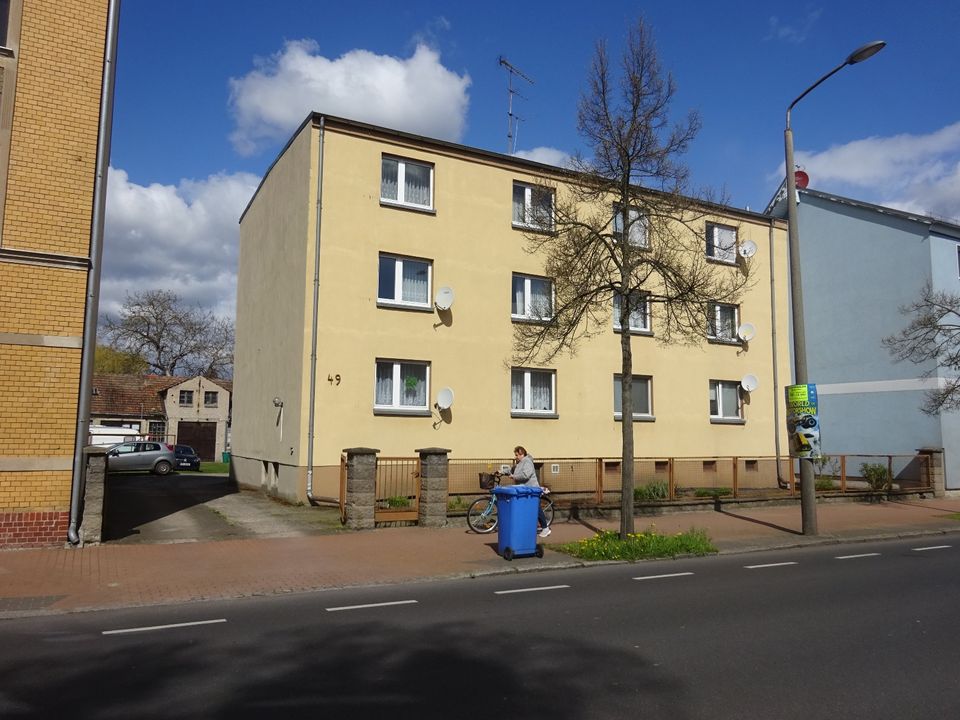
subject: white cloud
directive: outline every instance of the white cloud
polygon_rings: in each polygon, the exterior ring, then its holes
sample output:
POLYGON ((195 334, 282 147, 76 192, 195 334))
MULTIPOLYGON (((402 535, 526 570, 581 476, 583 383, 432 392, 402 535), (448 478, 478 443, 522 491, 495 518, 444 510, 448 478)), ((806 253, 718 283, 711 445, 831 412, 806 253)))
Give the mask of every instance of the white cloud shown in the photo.
POLYGON ((537 147, 527 151, 518 151, 513 154, 517 157, 553 166, 563 167, 567 167, 571 158, 570 154, 558 149, 549 147, 537 147))
MULTIPOLYGON (((928 134, 920 135, 904 134, 887 137, 871 137, 832 147, 822 152, 796 152, 796 161, 809 175, 811 188, 900 209, 960 221, 960 121, 928 134)), ((778 181, 783 175, 782 165, 775 177, 778 181)))
POLYGON ((469 75, 460 75, 444 67, 437 52, 424 44, 418 44, 412 56, 402 59, 356 49, 332 60, 322 56, 313 40, 288 41, 282 50, 269 58, 256 60, 257 67, 245 76, 230 79, 230 106, 237 127, 230 137, 235 149, 243 155, 251 155, 270 143, 286 140, 311 110, 447 140, 458 141, 463 137, 469 100, 467 90, 471 82, 469 75))
POLYGON ((213 175, 203 180, 182 180, 178 186, 154 184, 143 186, 130 181, 124 169, 111 168, 108 181, 100 313, 115 314, 129 293, 158 289, 172 290, 187 302, 231 319, 235 313, 235 306, 239 217, 259 183, 258 176, 245 173, 213 175))
POLYGON ((794 22, 782 22, 778 16, 771 16, 768 21, 769 30, 765 40, 775 39, 795 44, 799 44, 805 41, 810 31, 817 22, 822 14, 822 9, 808 9, 805 16, 794 22))

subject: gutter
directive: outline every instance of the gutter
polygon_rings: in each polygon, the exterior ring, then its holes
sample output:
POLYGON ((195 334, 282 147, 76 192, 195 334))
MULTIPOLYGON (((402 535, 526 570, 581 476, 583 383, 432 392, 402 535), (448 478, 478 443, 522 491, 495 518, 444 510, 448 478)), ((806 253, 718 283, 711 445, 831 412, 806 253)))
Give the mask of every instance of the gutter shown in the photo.
POLYGON ((776 470, 778 485, 784 482, 781 473, 781 460, 779 404, 778 359, 776 319, 776 294, 774 252, 774 228, 776 220, 773 216, 769 220, 769 265, 771 300, 771 333, 772 345, 774 432, 776 463, 776 470))
POLYGON ((97 148, 90 247, 79 388, 78 395, 77 424, 74 447, 70 513, 67 535, 70 544, 77 545, 80 540, 78 529, 81 518, 81 506, 85 475, 84 447, 87 443, 91 402, 99 304, 107 178, 111 146, 118 30, 121 0, 109 0, 97 148))
POLYGON ((314 244, 314 267, 313 290, 311 345, 308 405, 309 403, 307 457, 307 479, 306 496, 312 506, 321 501, 330 502, 331 498, 316 498, 313 494, 313 477, 314 457, 316 386, 319 302, 320 258, 321 235, 323 180, 325 130, 325 117, 321 115, 319 129, 318 174, 316 205, 316 222, 314 244))

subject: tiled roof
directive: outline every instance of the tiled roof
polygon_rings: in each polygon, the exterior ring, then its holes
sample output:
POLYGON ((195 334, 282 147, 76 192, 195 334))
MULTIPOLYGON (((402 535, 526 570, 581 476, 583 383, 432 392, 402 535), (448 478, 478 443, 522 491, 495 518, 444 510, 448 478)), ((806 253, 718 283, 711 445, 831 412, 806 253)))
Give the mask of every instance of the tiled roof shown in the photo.
POLYGON ((166 416, 161 391, 190 379, 182 377, 169 377, 150 375, 95 374, 93 380, 93 394, 91 400, 91 414, 98 415, 157 416, 166 416))

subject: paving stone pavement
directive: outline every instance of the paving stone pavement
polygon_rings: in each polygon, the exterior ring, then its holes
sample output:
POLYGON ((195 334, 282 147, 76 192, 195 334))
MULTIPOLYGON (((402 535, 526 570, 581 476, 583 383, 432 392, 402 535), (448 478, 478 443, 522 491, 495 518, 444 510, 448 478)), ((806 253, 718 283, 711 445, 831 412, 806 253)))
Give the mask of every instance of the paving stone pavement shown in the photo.
MULTIPOLYGON (((557 517, 543 557, 518 558, 509 563, 497 555, 497 534, 478 535, 467 530, 464 518, 452 518, 446 528, 397 527, 355 532, 306 533, 303 522, 285 523, 275 517, 273 535, 265 522, 250 536, 219 540, 137 544, 107 543, 82 547, 0 551, 0 618, 121 607, 166 604, 356 586, 534 571, 587 564, 556 551, 550 546, 592 536, 596 531, 620 527, 615 517, 589 517, 576 520, 557 517)), ((710 509, 636 517, 637 532, 653 528, 664 534, 699 528, 705 530, 722 554, 823 543, 960 533, 960 497, 876 502, 825 502, 818 505, 818 537, 802 536, 799 504, 747 507, 725 502, 720 512, 710 509)), ((234 507, 233 521, 242 523, 241 512, 234 507)), ((312 512, 312 508, 297 508, 295 512, 312 512)))

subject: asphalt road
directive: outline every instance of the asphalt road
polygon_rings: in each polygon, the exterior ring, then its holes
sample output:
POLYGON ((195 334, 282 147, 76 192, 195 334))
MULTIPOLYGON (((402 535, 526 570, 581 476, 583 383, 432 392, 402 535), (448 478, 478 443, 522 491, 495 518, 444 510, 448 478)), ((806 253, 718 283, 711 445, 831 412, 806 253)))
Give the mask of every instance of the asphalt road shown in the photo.
POLYGON ((289 596, 0 621, 0 655, 0 718, 85 717, 313 718, 321 714, 337 717, 500 718, 758 718, 809 719, 960 718, 960 621, 955 606, 960 593, 960 546, 926 540, 847 545, 460 580, 309 593, 289 596))

